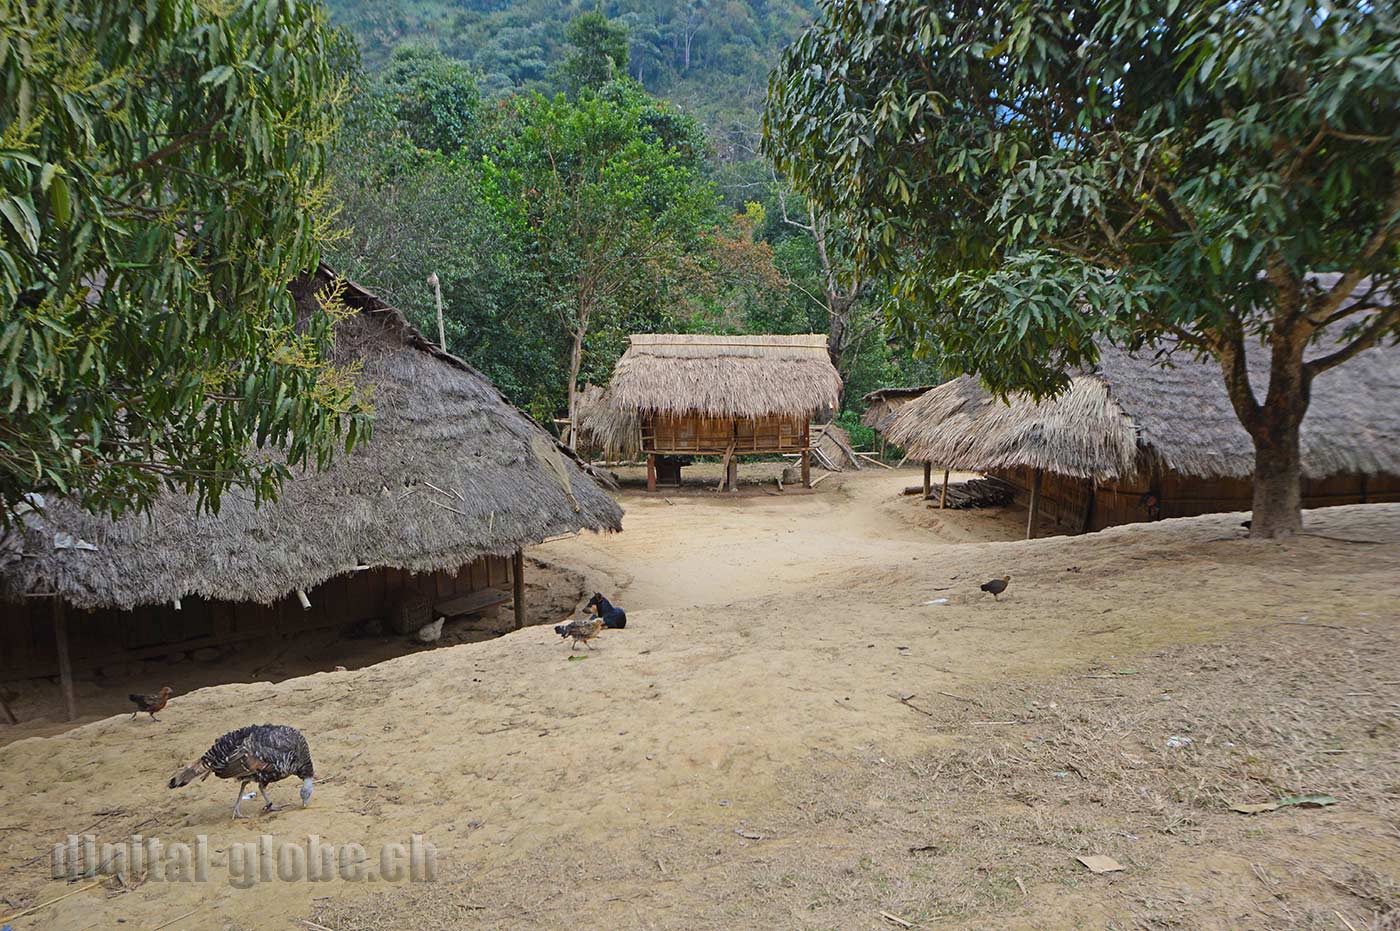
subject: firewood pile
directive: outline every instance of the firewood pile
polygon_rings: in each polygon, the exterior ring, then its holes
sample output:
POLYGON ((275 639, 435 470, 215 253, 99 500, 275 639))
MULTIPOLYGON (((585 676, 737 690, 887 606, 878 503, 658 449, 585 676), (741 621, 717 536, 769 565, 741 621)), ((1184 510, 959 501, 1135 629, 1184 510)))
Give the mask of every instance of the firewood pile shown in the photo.
MULTIPOLYGON (((993 476, 948 484, 946 506, 951 509, 959 509, 1005 506, 1013 503, 1015 491, 1014 486, 993 476)), ((936 502, 940 499, 942 488, 936 485, 929 496, 929 500, 936 502)))

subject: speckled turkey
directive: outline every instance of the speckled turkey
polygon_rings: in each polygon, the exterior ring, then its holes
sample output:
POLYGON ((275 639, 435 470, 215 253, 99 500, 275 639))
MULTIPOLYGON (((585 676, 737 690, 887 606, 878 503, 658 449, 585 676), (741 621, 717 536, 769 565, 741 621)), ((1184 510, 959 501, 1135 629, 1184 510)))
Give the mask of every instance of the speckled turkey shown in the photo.
POLYGON ((223 735, 196 761, 171 778, 169 785, 171 789, 188 784, 196 778, 204 779, 211 773, 221 779, 236 779, 240 781, 238 796, 234 806, 234 818, 243 818, 240 808, 247 785, 255 781, 266 804, 264 811, 279 810, 267 794, 267 785, 289 777, 302 779, 300 794, 303 808, 308 805, 313 792, 314 770, 307 740, 298 729, 284 725, 263 724, 243 727, 223 735))

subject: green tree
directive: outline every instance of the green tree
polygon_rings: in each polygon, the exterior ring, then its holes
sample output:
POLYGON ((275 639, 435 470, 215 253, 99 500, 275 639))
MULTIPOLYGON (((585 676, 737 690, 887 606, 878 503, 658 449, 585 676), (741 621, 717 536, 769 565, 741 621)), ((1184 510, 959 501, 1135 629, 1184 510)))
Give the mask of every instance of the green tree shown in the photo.
POLYGON ((572 48, 561 69, 565 87, 572 96, 586 89, 595 89, 615 79, 626 77, 629 52, 628 28, 625 24, 609 20, 604 13, 599 10, 578 15, 568 25, 565 31, 565 40, 572 48))
POLYGON ((272 495, 292 468, 327 462, 338 445, 354 445, 367 427, 349 376, 326 363, 327 313, 299 320, 286 285, 316 262, 327 214, 323 174, 340 97, 328 63, 332 36, 316 3, 244 0, 214 8, 196 0, 0 0, 0 399, 0 499, 4 520, 30 491, 69 493, 90 509, 114 513, 147 507, 164 487, 192 491, 211 508, 229 486, 250 487, 259 499, 272 495))
POLYGON ((371 92, 384 98, 390 110, 418 148, 445 153, 453 153, 470 145, 480 137, 480 95, 475 73, 463 63, 448 58, 437 50, 422 46, 406 45, 396 49, 371 92))
POLYGON ((568 346, 566 394, 569 421, 574 421, 579 384, 590 334, 601 327, 615 334, 638 324, 638 312, 672 304, 694 270, 694 256, 706 248, 702 234, 717 201, 711 187, 703 181, 693 158, 700 131, 693 123, 669 142, 658 126, 674 132, 681 124, 659 117, 669 111, 635 85, 620 83, 573 101, 536 95, 516 99, 505 130, 486 157, 484 189, 490 207, 516 231, 529 288, 520 296, 533 301, 544 319, 555 319, 568 346))
POLYGON ((830 0, 823 19, 790 49, 772 82, 766 124, 768 150, 801 191, 842 222, 864 267, 892 273, 908 327, 998 391, 1054 392, 1066 384, 1066 371, 1095 360, 1094 339, 1105 336, 1136 346, 1166 338, 1183 351, 1218 360, 1230 399, 1256 450, 1253 534, 1265 537, 1292 533, 1301 526, 1299 432, 1313 378, 1400 331, 1400 307, 1386 297, 1400 279, 1400 21, 1393 6, 1362 1, 1268 0, 1246 4, 1207 0, 1071 0, 869 4, 830 0), (1267 384, 1252 385, 1245 364, 1250 351, 1267 358, 1267 384))

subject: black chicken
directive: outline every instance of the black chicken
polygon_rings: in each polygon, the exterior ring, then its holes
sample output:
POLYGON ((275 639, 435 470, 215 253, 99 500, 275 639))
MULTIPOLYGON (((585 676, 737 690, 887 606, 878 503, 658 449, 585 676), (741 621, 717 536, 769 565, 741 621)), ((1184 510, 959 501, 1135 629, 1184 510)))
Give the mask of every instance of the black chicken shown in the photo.
POLYGON ((596 616, 600 618, 607 629, 625 629, 627 621, 625 611, 613 605, 599 592, 595 592, 587 604, 586 609, 596 611, 596 616))
POLYGON ((1002 593, 1006 590, 1011 577, 1008 573, 1006 576, 983 583, 980 587, 981 591, 993 594, 994 600, 1002 593))
POLYGON ((262 724, 244 727, 230 732, 217 739, 198 761, 186 767, 168 781, 171 789, 188 784, 196 778, 204 779, 211 773, 222 779, 236 779, 240 781, 238 796, 234 806, 234 818, 243 818, 240 808, 246 786, 255 781, 266 804, 264 811, 278 810, 265 790, 269 784, 294 776, 302 780, 300 795, 303 808, 308 805, 312 795, 315 774, 308 744, 301 732, 295 728, 283 725, 262 724))

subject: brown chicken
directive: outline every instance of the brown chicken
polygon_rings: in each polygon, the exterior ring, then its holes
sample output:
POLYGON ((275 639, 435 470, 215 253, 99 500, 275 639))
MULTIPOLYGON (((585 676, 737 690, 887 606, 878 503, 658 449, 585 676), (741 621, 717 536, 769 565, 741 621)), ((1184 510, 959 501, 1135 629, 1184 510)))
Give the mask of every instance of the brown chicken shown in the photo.
POLYGON ((571 647, 571 651, 575 650, 579 642, 583 642, 588 649, 592 649, 588 642, 599 634, 604 626, 603 620, 597 616, 588 618, 577 618, 566 624, 554 626, 554 631, 563 638, 572 638, 574 642, 571 647))
POLYGON ((163 710, 166 706, 172 690, 168 685, 162 688, 158 694, 129 694, 129 700, 137 706, 137 711, 133 712, 132 718, 143 712, 150 714, 151 718, 157 721, 156 712, 163 710))
POLYGON ((1011 576, 1009 574, 1001 578, 992 580, 982 584, 979 588, 984 592, 988 592, 994 595, 994 600, 997 600, 997 596, 1005 591, 1009 583, 1011 576))

